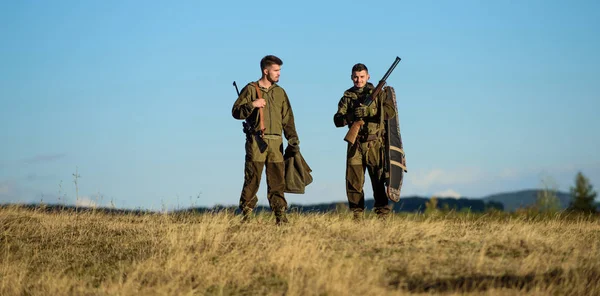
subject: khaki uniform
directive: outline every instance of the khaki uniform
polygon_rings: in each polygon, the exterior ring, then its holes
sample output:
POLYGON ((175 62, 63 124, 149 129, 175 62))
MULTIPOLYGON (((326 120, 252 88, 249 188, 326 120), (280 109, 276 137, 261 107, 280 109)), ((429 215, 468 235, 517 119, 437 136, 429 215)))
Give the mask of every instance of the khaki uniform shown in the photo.
MULTIPOLYGON (((346 176, 346 191, 350 209, 356 213, 364 212, 365 204, 363 187, 365 180, 365 170, 367 170, 370 178, 375 200, 374 210, 379 215, 384 215, 390 212, 384 183, 385 179, 384 172, 384 148, 383 135, 385 131, 385 126, 381 124, 380 114, 384 114, 384 119, 395 117, 395 107, 389 104, 385 98, 385 92, 382 91, 369 107, 375 109, 375 116, 363 118, 364 124, 359 132, 356 142, 352 145, 348 144, 347 151, 346 176), (380 100, 384 100, 383 109, 381 111, 380 100)), ((337 127, 350 126, 358 118, 354 118, 354 112, 374 90, 374 86, 370 83, 361 89, 353 87, 345 91, 338 105, 338 110, 334 117, 334 123, 337 127)))
POLYGON ((246 131, 244 183, 240 198, 240 208, 244 211, 253 209, 258 202, 257 193, 261 179, 263 167, 266 167, 266 173, 268 189, 268 199, 271 209, 277 214, 283 212, 287 209, 287 202, 284 197, 285 181, 285 169, 284 165, 282 132, 289 143, 299 143, 298 136, 295 128, 293 112, 288 98, 283 88, 275 84, 268 88, 259 87, 262 98, 266 100, 266 105, 263 109, 265 130, 264 137, 260 138, 260 122, 258 108, 252 107, 252 102, 258 99, 255 85, 258 81, 245 86, 232 107, 232 116, 237 119, 246 120, 247 127, 246 131), (265 151, 261 151, 261 141, 268 146, 265 151))

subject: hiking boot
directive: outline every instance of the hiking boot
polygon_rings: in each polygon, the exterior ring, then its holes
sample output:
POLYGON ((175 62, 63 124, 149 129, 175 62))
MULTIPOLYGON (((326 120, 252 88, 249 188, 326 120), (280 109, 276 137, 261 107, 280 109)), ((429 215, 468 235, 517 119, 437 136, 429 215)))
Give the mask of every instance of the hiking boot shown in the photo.
POLYGON ((389 217, 389 214, 385 213, 378 213, 377 215, 377 219, 381 221, 387 221, 389 217))
POLYGON ((287 218, 286 212, 284 211, 276 211, 275 213, 276 221, 276 225, 279 225, 284 224, 289 222, 287 218))
POLYGON ((358 222, 363 220, 364 218, 364 216, 363 211, 353 211, 353 221, 358 222))
POLYGON ((248 222, 251 218, 253 210, 253 209, 248 207, 244 207, 242 210, 242 217, 241 222, 244 223, 248 222))
POLYGON ((376 213, 378 220, 384 221, 388 219, 390 213, 390 209, 386 206, 387 207, 383 207, 375 208, 374 211, 376 213))

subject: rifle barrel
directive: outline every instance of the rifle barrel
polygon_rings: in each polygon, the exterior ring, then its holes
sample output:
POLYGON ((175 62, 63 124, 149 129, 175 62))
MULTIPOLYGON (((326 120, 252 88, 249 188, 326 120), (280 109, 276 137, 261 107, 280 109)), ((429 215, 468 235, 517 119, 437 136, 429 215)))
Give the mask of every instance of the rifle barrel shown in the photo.
POLYGON ((396 58, 394 62, 385 74, 381 81, 386 81, 391 73, 395 68, 397 65, 401 60, 401 58, 397 57, 396 58))

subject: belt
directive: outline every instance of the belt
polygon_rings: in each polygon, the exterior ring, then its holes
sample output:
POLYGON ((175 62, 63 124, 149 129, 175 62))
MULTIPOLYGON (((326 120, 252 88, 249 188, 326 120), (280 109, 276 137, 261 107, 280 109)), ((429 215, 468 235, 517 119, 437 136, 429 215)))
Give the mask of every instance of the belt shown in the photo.
POLYGON ((281 135, 273 134, 267 134, 261 135, 263 134, 259 131, 257 131, 255 132, 248 133, 245 135, 250 136, 261 136, 262 138, 269 139, 281 139, 282 137, 281 135))
POLYGON ((361 135, 357 136, 357 140, 359 140, 361 142, 367 142, 377 140, 379 137, 375 134, 371 134, 367 135, 361 135))

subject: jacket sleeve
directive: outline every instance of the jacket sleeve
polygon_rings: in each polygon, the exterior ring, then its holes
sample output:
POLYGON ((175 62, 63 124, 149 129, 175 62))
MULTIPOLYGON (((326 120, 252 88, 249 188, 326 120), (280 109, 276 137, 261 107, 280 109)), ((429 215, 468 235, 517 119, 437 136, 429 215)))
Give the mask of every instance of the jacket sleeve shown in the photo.
POLYGON ((338 104, 338 109, 337 113, 333 116, 334 123, 336 127, 342 127, 346 125, 350 124, 352 114, 347 114, 348 110, 349 101, 347 97, 343 96, 340 100, 338 104))
POLYGON ((232 109, 232 114, 235 119, 243 120, 250 116, 255 109, 252 104, 253 100, 250 84, 248 84, 242 90, 239 96, 235 102, 232 109))
POLYGON ((283 132, 285 137, 288 141, 288 143, 292 143, 299 144, 299 141, 295 125, 294 117, 291 105, 287 95, 284 90, 284 98, 285 98, 282 110, 282 124, 283 132))

